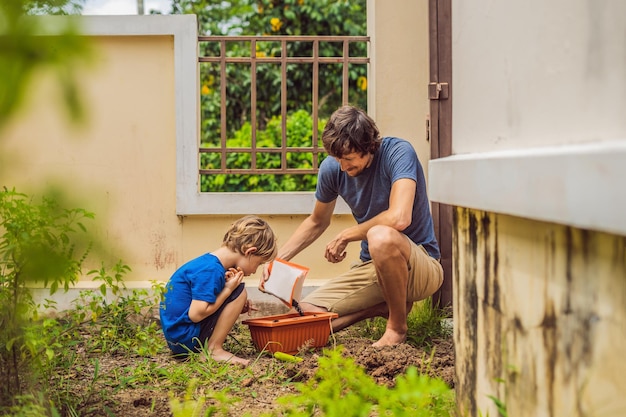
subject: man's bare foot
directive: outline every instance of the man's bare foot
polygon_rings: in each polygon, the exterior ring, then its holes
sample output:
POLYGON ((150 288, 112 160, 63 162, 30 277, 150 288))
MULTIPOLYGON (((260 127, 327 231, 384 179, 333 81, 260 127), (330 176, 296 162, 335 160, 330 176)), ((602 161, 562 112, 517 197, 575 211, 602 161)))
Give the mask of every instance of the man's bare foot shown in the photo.
POLYGON ((406 333, 400 333, 390 329, 386 329, 385 333, 383 335, 379 340, 372 344, 372 346, 377 347, 390 346, 394 346, 406 342, 406 333))
POLYGON ((215 349, 210 352, 211 358, 216 361, 221 362, 225 362, 239 364, 246 366, 249 364, 249 360, 238 357, 233 354, 222 349, 215 349))

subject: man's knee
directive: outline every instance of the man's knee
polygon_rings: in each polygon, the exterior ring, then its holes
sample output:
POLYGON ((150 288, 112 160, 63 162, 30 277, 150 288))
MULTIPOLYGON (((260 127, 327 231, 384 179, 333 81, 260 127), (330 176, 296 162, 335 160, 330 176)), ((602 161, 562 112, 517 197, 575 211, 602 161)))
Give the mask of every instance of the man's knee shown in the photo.
POLYGON ((367 233, 368 249, 369 247, 370 252, 380 250, 388 250, 393 247, 394 247, 397 242, 397 239, 403 235, 400 234, 394 229, 388 226, 377 225, 372 227, 367 233))

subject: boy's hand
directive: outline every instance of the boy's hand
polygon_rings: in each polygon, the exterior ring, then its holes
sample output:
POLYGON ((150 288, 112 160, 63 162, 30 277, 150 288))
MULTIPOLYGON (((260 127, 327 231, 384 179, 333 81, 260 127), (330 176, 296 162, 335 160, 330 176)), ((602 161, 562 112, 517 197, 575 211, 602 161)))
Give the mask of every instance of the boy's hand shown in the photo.
POLYGON ((251 315, 251 312, 254 311, 258 311, 258 309, 254 307, 249 299, 247 299, 242 309, 241 314, 248 313, 248 315, 251 315))
POLYGON ((229 268, 225 275, 226 285, 231 291, 238 287, 243 281, 244 275, 244 271, 240 268, 229 268))

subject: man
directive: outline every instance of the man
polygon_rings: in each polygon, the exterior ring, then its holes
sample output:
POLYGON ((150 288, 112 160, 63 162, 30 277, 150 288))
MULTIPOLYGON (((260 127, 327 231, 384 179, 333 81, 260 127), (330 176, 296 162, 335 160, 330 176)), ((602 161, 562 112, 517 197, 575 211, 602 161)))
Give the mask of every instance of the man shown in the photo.
POLYGON ((433 227, 423 169, 411 144, 404 140, 391 137, 381 138, 376 124, 363 110, 350 106, 343 106, 333 113, 323 132, 322 139, 326 151, 329 155, 320 166, 316 191, 316 203, 312 213, 305 219, 278 252, 278 258, 289 260, 317 239, 329 226, 337 198, 341 196, 351 209, 357 224, 342 231, 327 244, 324 257, 330 262, 335 263, 345 260, 347 243, 361 241, 360 263, 304 298, 300 304, 304 311, 330 311, 338 313, 339 317, 332 322, 333 330, 337 331, 366 318, 381 316, 387 318, 386 331, 374 346, 395 345, 406 341, 407 327, 407 316, 414 302, 431 296, 443 283, 443 270, 439 262, 440 254, 433 227))

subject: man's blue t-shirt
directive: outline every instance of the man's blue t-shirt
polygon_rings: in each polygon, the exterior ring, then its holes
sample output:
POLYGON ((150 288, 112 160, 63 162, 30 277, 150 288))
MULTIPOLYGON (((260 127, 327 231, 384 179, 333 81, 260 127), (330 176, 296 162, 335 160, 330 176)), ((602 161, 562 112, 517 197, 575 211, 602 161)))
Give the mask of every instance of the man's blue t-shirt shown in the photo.
MULTIPOLYGON (((392 184, 399 179, 407 178, 415 181, 416 189, 411 224, 402 232, 410 238, 415 243, 424 247, 431 257, 439 259, 441 254, 435 237, 433 223, 430 211, 430 204, 427 196, 425 179, 422 167, 414 149, 410 143, 402 139, 391 137, 384 137, 379 149, 375 154, 371 165, 356 177, 352 177, 341 171, 339 162, 334 158, 328 156, 320 165, 316 193, 316 199, 324 203, 333 202, 339 195, 343 198, 351 209, 355 220, 360 224, 374 217, 383 211, 389 209, 389 201, 392 184)), ((361 243, 361 261, 371 260, 368 248, 368 243, 364 239, 361 243)))
POLYGON ((214 303, 225 285, 225 269, 217 257, 211 254, 207 253, 182 265, 172 276, 167 284, 164 299, 160 304, 160 318, 164 335, 173 353, 189 353, 185 347, 193 351, 198 345, 198 338, 200 334, 200 323, 193 323, 189 317, 189 310, 192 299, 214 303))

